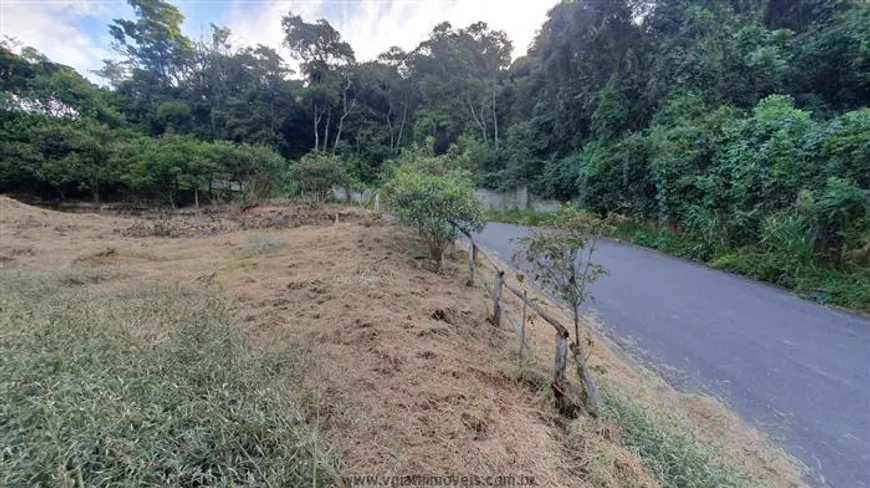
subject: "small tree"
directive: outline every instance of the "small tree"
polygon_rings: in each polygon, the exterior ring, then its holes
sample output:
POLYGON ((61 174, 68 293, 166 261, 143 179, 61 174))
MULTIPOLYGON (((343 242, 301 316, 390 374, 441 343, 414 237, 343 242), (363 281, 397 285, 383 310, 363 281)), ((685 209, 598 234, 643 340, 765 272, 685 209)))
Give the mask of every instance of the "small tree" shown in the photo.
POLYGON ((324 202, 330 190, 337 186, 343 186, 347 177, 342 165, 337 157, 320 152, 313 152, 304 156, 296 163, 291 172, 291 177, 302 191, 313 195, 316 202, 320 203, 324 202))
POLYGON ((481 230, 484 225, 482 204, 474 194, 471 177, 467 172, 455 171, 440 173, 432 171, 421 171, 420 165, 408 164, 397 168, 385 187, 388 203, 394 216, 403 224, 417 228, 428 247, 430 257, 435 263, 436 269, 440 270, 447 246, 458 238, 460 229, 470 232, 481 230))
POLYGON ((564 208, 559 211, 556 220, 556 229, 533 229, 529 235, 519 238, 520 249, 512 257, 517 267, 528 272, 540 283, 561 298, 572 310, 575 337, 571 348, 578 363, 578 375, 584 384, 591 410, 595 410, 599 402, 596 389, 586 367, 587 356, 583 351, 580 338, 580 316, 583 304, 592 298, 589 288, 599 277, 608 273, 607 269, 592 260, 600 238, 609 222, 588 212, 564 208))

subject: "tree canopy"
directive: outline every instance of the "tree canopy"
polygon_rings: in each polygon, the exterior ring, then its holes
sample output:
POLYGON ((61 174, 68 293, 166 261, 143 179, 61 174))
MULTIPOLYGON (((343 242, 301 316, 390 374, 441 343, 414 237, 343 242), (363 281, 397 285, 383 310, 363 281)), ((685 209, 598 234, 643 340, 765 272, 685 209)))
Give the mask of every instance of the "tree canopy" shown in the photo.
POLYGON ((237 46, 229 29, 215 25, 199 40, 182 33, 183 14, 166 0, 129 0, 134 17, 115 20, 107 27, 117 54, 97 73, 106 85, 95 85, 72 68, 55 63, 34 50, 6 40, 0 47, 3 97, 0 101, 0 191, 64 198, 121 198, 162 194, 166 202, 207 188, 250 186, 270 174, 277 181, 270 187, 282 191, 293 160, 315 151, 337 157, 354 184, 379 185, 393 161, 414 146, 430 147, 434 155, 457 154, 478 185, 505 189, 526 186, 540 196, 574 201, 599 214, 618 212, 701 238, 707 244, 700 254, 761 241, 776 219, 793 218, 810 234, 820 256, 835 263, 866 240, 870 227, 866 203, 870 172, 870 4, 862 0, 666 0, 563 0, 552 8, 526 53, 517 57, 508 35, 480 21, 464 27, 441 22, 411 51, 394 47, 371 60, 360 60, 340 32, 325 19, 311 20, 289 10, 281 19, 284 46, 300 64, 296 74, 273 46, 237 46))

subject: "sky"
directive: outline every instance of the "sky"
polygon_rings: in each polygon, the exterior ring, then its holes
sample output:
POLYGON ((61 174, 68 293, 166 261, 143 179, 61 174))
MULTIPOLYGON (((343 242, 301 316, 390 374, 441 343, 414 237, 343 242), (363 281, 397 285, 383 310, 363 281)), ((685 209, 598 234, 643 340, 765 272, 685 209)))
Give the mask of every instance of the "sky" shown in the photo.
MULTIPOLYGON (((361 61, 372 59, 393 45, 409 50, 424 40, 435 25, 447 20, 455 27, 464 27, 481 19, 492 28, 506 31, 514 45, 514 57, 522 56, 556 0, 241 0, 175 0, 175 4, 185 16, 184 34, 198 40, 212 23, 230 28, 233 34, 233 44, 238 46, 264 44, 277 49, 288 58, 286 51, 281 46, 281 17, 290 10, 301 15, 309 22, 324 17, 349 41, 361 61)), ((24 45, 34 47, 54 61, 72 66, 93 79, 89 72, 102 66, 102 60, 113 57, 107 25, 114 18, 132 18, 133 11, 124 0, 0 0, 0 37, 12 37, 24 45)))

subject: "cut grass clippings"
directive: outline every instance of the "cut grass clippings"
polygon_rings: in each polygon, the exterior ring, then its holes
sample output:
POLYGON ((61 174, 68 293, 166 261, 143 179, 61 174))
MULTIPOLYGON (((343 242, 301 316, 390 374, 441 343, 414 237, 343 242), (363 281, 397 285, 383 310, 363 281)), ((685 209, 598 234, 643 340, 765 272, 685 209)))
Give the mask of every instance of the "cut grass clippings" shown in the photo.
POLYGON ((331 465, 314 427, 305 423, 303 410, 294 403, 292 382, 309 361, 304 350, 294 346, 269 355, 255 349, 234 325, 225 305, 211 294, 172 284, 113 288, 95 284, 106 277, 89 269, 74 269, 68 272, 2 272, 0 279, 0 375, 4 397, 0 413, 0 486, 291 486, 312 485, 326 476, 331 465))

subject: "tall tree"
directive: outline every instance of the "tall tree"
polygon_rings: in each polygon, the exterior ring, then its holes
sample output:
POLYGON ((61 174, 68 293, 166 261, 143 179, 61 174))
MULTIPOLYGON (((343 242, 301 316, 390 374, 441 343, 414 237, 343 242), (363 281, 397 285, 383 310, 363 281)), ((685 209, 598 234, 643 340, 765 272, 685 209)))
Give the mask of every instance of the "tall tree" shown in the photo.
POLYGON ((325 19, 320 19, 314 23, 305 22, 302 17, 291 12, 282 17, 282 25, 284 32, 284 43, 291 51, 293 57, 301 62, 302 71, 306 79, 307 98, 311 107, 311 114, 314 132, 315 150, 326 149, 329 139, 329 132, 333 108, 337 105, 338 99, 335 92, 342 91, 341 99, 344 117, 348 110, 347 102, 348 90, 340 89, 345 80, 337 69, 351 65, 355 62, 354 52, 348 43, 343 41, 339 32, 332 27, 325 19), (324 119, 325 117, 322 141, 320 135, 320 124, 324 119))

